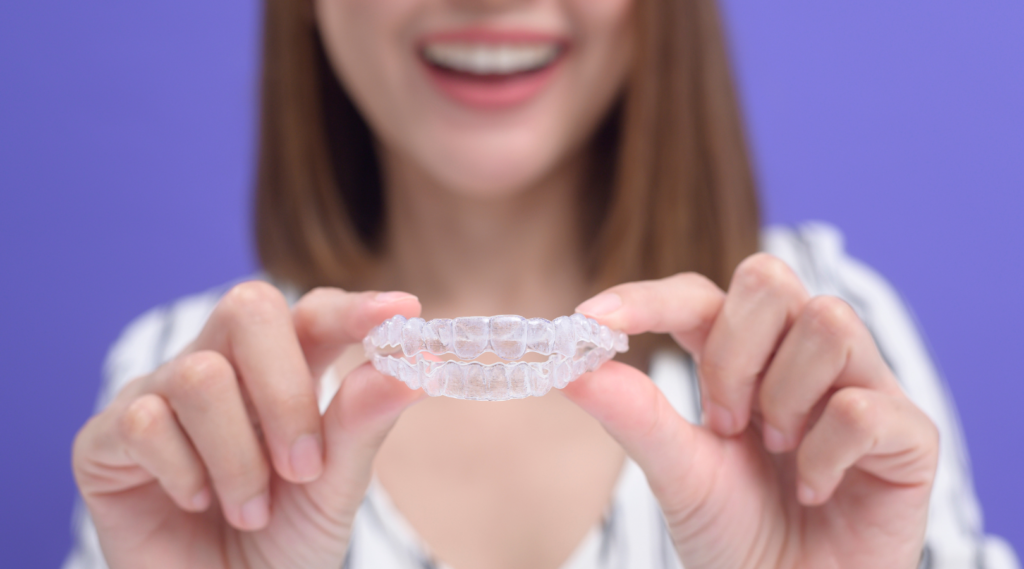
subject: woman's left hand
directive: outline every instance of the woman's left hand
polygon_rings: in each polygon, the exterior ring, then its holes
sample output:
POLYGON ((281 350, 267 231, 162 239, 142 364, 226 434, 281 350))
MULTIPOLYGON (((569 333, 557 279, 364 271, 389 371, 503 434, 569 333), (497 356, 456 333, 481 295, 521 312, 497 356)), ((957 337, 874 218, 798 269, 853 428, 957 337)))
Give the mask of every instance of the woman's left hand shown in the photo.
POLYGON ((581 305, 578 310, 631 335, 646 332, 670 333, 698 362, 705 426, 695 426, 680 417, 646 374, 615 361, 567 386, 564 393, 600 421, 644 471, 664 513, 676 550, 687 569, 831 567, 911 569, 917 566, 922 551, 930 492, 937 465, 938 433, 931 420, 905 396, 868 331, 848 304, 832 296, 811 297, 783 261, 761 253, 740 264, 727 294, 699 274, 680 274, 667 279, 619 285, 581 305))

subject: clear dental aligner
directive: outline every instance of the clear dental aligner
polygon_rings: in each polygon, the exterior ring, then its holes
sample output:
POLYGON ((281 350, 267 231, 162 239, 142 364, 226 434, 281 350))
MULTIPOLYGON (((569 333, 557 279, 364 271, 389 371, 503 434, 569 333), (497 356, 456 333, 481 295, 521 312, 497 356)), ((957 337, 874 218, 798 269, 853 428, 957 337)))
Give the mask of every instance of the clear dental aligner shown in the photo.
POLYGON ((374 328, 362 342, 367 356, 379 372, 398 378, 413 389, 423 388, 428 395, 472 400, 497 401, 544 395, 553 387, 560 389, 586 372, 595 370, 620 352, 628 351, 628 337, 578 313, 570 317, 563 316, 552 320, 506 315, 500 316, 426 320, 397 315, 374 328), (494 353, 505 362, 487 364, 471 361, 485 353, 494 353), (549 356, 543 363, 518 361, 528 352, 549 356), (425 354, 436 356, 453 354, 462 361, 428 358, 425 354))

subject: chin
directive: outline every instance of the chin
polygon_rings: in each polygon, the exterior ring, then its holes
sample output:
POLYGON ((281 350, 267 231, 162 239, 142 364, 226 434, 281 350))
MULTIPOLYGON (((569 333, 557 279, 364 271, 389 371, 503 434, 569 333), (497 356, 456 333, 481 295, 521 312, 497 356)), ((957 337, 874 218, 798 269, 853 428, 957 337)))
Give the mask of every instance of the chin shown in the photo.
POLYGON ((554 136, 540 128, 531 132, 507 132, 498 128, 499 132, 483 133, 478 131, 472 136, 459 137, 446 143, 439 137, 433 138, 437 142, 432 148, 424 148, 423 163, 427 170, 441 187, 465 197, 498 198, 514 195, 535 187, 551 174, 556 165, 563 162, 565 145, 554 142, 565 137, 554 136))
POLYGON ((467 153, 445 160, 446 167, 433 169, 435 177, 442 187, 467 198, 499 198, 511 196, 527 191, 534 186, 548 174, 550 168, 548 162, 535 156, 518 156, 512 153, 501 154, 491 153, 467 153))

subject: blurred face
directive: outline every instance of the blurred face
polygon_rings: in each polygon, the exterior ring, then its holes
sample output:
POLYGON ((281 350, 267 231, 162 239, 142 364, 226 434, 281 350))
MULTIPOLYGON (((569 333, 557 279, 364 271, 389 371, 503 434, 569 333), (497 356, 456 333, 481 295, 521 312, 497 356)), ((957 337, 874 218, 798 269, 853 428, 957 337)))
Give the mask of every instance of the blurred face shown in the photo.
POLYGON ((632 49, 631 0, 316 0, 317 21, 332 65, 391 158, 404 161, 445 188, 467 195, 480 196, 506 194, 531 187, 579 149, 604 116, 623 85, 632 49))

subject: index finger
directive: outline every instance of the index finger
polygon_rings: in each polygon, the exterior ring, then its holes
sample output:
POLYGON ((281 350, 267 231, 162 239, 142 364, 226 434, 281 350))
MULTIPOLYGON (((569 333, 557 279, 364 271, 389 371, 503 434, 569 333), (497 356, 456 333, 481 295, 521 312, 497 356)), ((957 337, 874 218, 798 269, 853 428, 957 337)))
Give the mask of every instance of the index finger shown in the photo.
POLYGON ((664 279, 629 283, 612 287, 579 305, 576 311, 597 319, 603 324, 631 335, 648 332, 669 333, 683 347, 693 355, 700 354, 713 324, 724 303, 725 293, 706 277, 695 273, 681 273, 664 279))
POLYGON ((293 308, 293 318, 297 336, 313 377, 319 378, 348 345, 359 343, 373 327, 398 313, 408 318, 418 316, 421 308, 416 296, 403 292, 368 292, 352 293, 336 288, 316 288, 306 294, 293 308))
POLYGON ((275 470, 284 478, 293 482, 306 482, 318 477, 322 469, 322 434, 315 387, 294 330, 288 304, 282 293, 268 282, 250 281, 236 286, 223 296, 189 351, 212 350, 226 357, 234 371, 257 417, 275 470))

